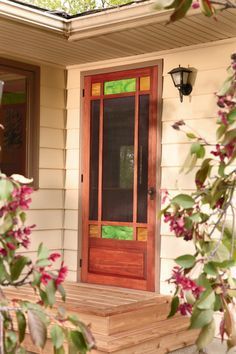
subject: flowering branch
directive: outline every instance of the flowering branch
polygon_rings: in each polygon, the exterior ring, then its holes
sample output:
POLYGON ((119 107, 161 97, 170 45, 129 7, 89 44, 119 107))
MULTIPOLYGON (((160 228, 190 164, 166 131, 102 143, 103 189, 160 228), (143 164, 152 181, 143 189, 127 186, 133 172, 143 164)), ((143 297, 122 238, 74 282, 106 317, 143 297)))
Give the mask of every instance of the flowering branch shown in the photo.
MULTIPOLYGON (((173 269, 171 278, 167 281, 175 286, 175 293, 173 297, 169 318, 177 312, 190 317, 190 328, 197 328, 202 329, 196 342, 200 353, 212 340, 215 333, 215 323, 213 315, 215 311, 220 311, 222 315, 220 330, 223 341, 225 333, 228 337, 228 348, 236 346, 236 324, 233 317, 236 312, 236 279, 231 269, 236 266, 235 223, 235 208, 233 204, 236 182, 236 169, 231 167, 236 158, 236 54, 233 53, 231 67, 228 71, 229 75, 218 95, 217 105, 219 106, 216 137, 217 142, 209 156, 205 157, 205 145, 210 145, 200 135, 190 132, 185 132, 187 136, 192 142, 189 154, 182 169, 188 172, 197 167, 197 162, 201 161, 200 167, 196 170, 195 179, 196 190, 191 195, 179 194, 172 199, 166 190, 164 202, 169 202, 162 211, 164 222, 168 223, 171 231, 179 238, 183 238, 185 241, 192 242, 195 248, 195 255, 183 255, 174 260, 178 264, 173 269), (232 210, 232 222, 229 222, 229 210, 232 210), (191 277, 195 272, 195 278, 191 277), (217 233, 221 233, 217 238, 217 233)), ((174 124, 173 128, 184 131, 185 123, 180 120, 174 124)))

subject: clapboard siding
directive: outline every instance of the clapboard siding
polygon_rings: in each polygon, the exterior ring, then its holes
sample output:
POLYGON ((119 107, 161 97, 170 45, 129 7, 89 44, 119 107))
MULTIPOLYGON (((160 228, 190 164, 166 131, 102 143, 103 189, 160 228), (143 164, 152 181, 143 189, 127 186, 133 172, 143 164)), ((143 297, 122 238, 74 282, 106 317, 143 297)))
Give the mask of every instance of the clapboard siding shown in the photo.
MULTIPOLYGON (((114 70, 122 70, 122 66, 136 64, 145 66, 148 61, 163 59, 163 74, 162 129, 161 188, 168 188, 174 195, 180 191, 189 192, 194 188, 194 178, 195 170, 188 174, 180 174, 180 167, 184 160, 190 144, 183 133, 175 131, 171 126, 175 120, 185 119, 188 125, 202 135, 210 142, 215 142, 215 127, 217 108, 215 95, 226 76, 226 69, 230 61, 230 54, 235 51, 236 40, 232 42, 219 41, 209 47, 192 47, 165 54, 152 53, 143 55, 91 63, 69 68, 67 84, 68 96, 67 106, 68 112, 67 121, 66 160, 66 206, 64 246, 66 257, 70 263, 70 270, 75 272, 77 257, 76 251, 81 238, 79 234, 79 242, 70 242, 70 238, 76 240, 76 227, 81 224, 79 207, 80 193, 80 177, 79 160, 83 153, 80 149, 79 137, 83 114, 80 112, 81 92, 80 82, 83 74, 91 72, 96 73, 96 69, 110 72, 114 70), (192 68, 193 91, 190 97, 184 97, 184 103, 180 103, 178 91, 174 86, 167 72, 179 65, 192 68), (76 189, 79 195, 72 196, 76 189)), ((194 251, 190 243, 176 238, 162 220, 161 225, 161 247, 160 251, 161 263, 161 272, 160 285, 162 293, 169 293, 173 287, 164 281, 170 276, 174 258, 181 254, 194 251)))
MULTIPOLYGON (((52 66, 40 65, 40 141, 39 180, 39 189, 32 194, 32 202, 27 221, 28 225, 37 224, 31 236, 31 243, 26 253, 35 259, 38 246, 42 241, 52 252, 62 252, 65 196, 64 195, 65 173, 65 104, 65 70, 56 68, 52 66)), ((54 267, 58 267, 61 260, 59 260, 54 267)), ((33 64, 37 65, 37 62, 33 64)))

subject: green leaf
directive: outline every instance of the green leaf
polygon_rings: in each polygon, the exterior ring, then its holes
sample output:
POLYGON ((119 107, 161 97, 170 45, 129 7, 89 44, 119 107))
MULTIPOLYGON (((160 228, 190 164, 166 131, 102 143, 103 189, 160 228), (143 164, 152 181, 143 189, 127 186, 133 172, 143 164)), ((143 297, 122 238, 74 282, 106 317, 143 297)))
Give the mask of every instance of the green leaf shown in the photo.
POLYGON ((53 325, 50 330, 50 334, 53 344, 56 349, 58 349, 62 347, 64 342, 64 334, 62 328, 57 325, 53 325))
POLYGON ((215 311, 220 311, 222 308, 222 304, 220 296, 217 294, 215 294, 215 298, 214 311, 217 312, 215 311))
POLYGON ((36 263, 37 266, 40 267, 46 267, 51 265, 51 262, 47 259, 40 259, 42 260, 38 260, 36 263))
POLYGON ((24 268, 29 262, 29 258, 27 257, 22 256, 18 256, 18 258, 13 260, 12 264, 10 266, 11 280, 14 281, 18 279, 22 272, 24 268))
POLYGON ((201 215, 202 214, 198 212, 193 214, 188 218, 190 219, 194 222, 199 223, 202 221, 201 215))
POLYGON ((198 301, 197 305, 198 309, 204 310, 205 309, 212 309, 214 308, 215 298, 215 293, 211 289, 207 289, 207 290, 203 292, 199 300, 198 301))
POLYGON ((54 305, 56 299, 55 298, 56 289, 55 282, 52 280, 50 280, 46 286, 46 291, 48 302, 49 305, 52 306, 54 305))
POLYGON ((223 96, 230 90, 232 83, 233 78, 234 80, 234 74, 230 75, 224 82, 223 85, 220 90, 217 94, 219 96, 223 96))
POLYGON ((32 340, 35 345, 41 348, 44 348, 46 342, 47 336, 47 330, 46 326, 44 322, 39 315, 38 311, 32 310, 28 310, 28 322, 29 332, 32 340))
POLYGON ((224 162, 221 162, 218 169, 218 173, 220 176, 221 177, 225 177, 225 170, 226 166, 224 162))
POLYGON ((210 17, 214 14, 213 7, 211 5, 210 1, 204 0, 199 0, 201 10, 205 16, 210 17))
POLYGON ((6 352, 9 353, 14 352, 14 350, 16 346, 17 342, 17 336, 15 332, 11 331, 7 330, 9 331, 5 331, 5 342, 6 352))
MULTIPOLYGON (((226 246, 222 243, 218 245, 218 247, 213 256, 212 258, 211 256, 211 261, 216 262, 222 262, 226 260, 229 260, 230 256, 230 253, 226 246)), ((213 253, 216 247, 217 247, 215 242, 214 241, 212 248, 213 253)))
POLYGON ((71 341, 72 341, 74 345, 77 349, 77 350, 82 351, 82 352, 87 351, 87 346, 82 333, 77 330, 74 330, 70 332, 71 341))
POLYGON ((0 178, 0 200, 7 200, 9 199, 14 188, 12 182, 5 178, 0 178))
POLYGON ((210 263, 205 264, 203 270, 206 273, 210 275, 217 276, 218 274, 217 269, 214 263, 212 262, 208 262, 210 263))
POLYGON ((179 20, 184 17, 187 12, 191 6, 192 2, 192 0, 179 0, 179 1, 175 3, 179 3, 178 4, 175 9, 175 10, 171 16, 170 17, 170 21, 173 22, 179 20))
POLYGON ((211 287, 211 285, 209 281, 204 273, 201 273, 197 280, 196 281, 198 285, 206 289, 212 288, 211 287))
POLYGON ((195 203, 194 199, 190 196, 186 194, 180 194, 178 195, 172 199, 171 203, 175 203, 179 205, 185 209, 188 209, 193 207, 195 203))
POLYGON ((184 255, 182 256, 181 256, 175 259, 175 262, 180 266, 185 269, 192 268, 194 265, 196 261, 195 257, 191 255, 184 255))
POLYGON ((176 296, 172 299, 171 306, 171 308, 167 318, 173 317, 176 313, 178 309, 179 305, 179 298, 180 297, 176 296))
POLYGON ((39 260, 44 259, 48 259, 49 255, 49 250, 42 244, 44 243, 41 243, 38 248, 37 257, 39 260))
POLYGON ((211 322, 213 317, 214 312, 212 309, 202 310, 195 308, 190 320, 191 324, 190 323, 190 328, 193 329, 201 328, 205 326, 211 322))
POLYGON ((205 162, 207 163, 202 164, 201 168, 198 170, 195 176, 195 182, 197 186, 198 187, 204 184, 204 183, 212 168, 212 167, 209 162, 205 162))
POLYGON ((64 287, 63 288, 62 284, 59 284, 57 287, 57 289, 59 292, 63 301, 66 301, 66 293, 64 287))
POLYGON ((229 143, 236 138, 236 128, 234 129, 232 129, 228 131, 227 132, 225 135, 224 139, 223 140, 223 144, 225 145, 229 143))
POLYGON ((234 123, 236 120, 236 108, 232 109, 228 114, 228 120, 230 124, 234 123))
POLYGON ((190 132, 186 133, 186 136, 190 139, 195 139, 198 137, 196 135, 190 132))
POLYGON ((194 142, 191 146, 190 152, 192 153, 190 154, 196 154, 197 158, 203 158, 205 155, 205 149, 200 143, 196 142, 194 142))
POLYGON ((20 343, 23 342, 23 341, 25 337, 26 325, 26 321, 25 316, 21 311, 17 311, 16 314, 17 321, 18 327, 19 337, 19 341, 20 343))
POLYGON ((212 341, 215 335, 215 323, 214 318, 209 324, 202 328, 202 329, 196 341, 197 348, 200 350, 206 348, 212 341))
POLYGON ((0 259, 0 283, 7 279, 11 280, 10 279, 10 278, 7 272, 4 264, 2 259, 0 259))
POLYGON ((65 352, 65 350, 63 346, 57 349, 56 347, 54 350, 54 354, 64 354, 65 352))
POLYGON ((221 124, 218 128, 216 132, 217 141, 218 140, 225 134, 225 133, 227 129, 227 126, 223 124, 221 124))

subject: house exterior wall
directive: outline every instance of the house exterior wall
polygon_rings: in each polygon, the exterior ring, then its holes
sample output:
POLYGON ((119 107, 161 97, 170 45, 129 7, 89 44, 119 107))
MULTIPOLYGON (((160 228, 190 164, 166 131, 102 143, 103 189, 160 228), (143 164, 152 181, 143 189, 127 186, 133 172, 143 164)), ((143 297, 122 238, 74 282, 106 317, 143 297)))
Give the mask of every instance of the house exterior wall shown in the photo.
MULTIPOLYGON (((78 249, 81 253, 81 202, 80 163, 83 153, 80 147, 80 138, 83 119, 81 93, 83 87, 82 78, 84 73, 109 72, 133 65, 142 63, 148 65, 148 62, 163 59, 164 68, 163 72, 162 133, 161 143, 162 147, 161 170, 161 188, 166 188, 173 194, 180 191, 188 192, 194 188, 193 179, 194 172, 187 175, 179 175, 179 171, 188 150, 190 143, 181 132, 177 133, 171 126, 175 120, 184 119, 189 126, 205 136, 207 140, 214 142, 215 120, 217 110, 214 93, 218 90, 226 76, 226 69, 230 61, 230 54, 236 50, 236 39, 216 42, 205 45, 188 47, 180 50, 149 54, 132 57, 94 63, 68 68, 67 93, 66 155, 65 209, 65 222, 64 245, 63 243, 65 262, 69 268, 69 279, 77 280, 78 258, 78 249), (193 90, 191 96, 184 98, 184 102, 180 103, 178 92, 174 87, 168 71, 179 65, 193 68, 194 72, 193 79, 193 90)), ((170 272, 174 263, 173 259, 183 253, 192 252, 191 244, 174 237, 165 224, 161 222, 161 235, 160 250, 161 264, 160 285, 161 293, 166 294, 171 290, 165 280, 170 276, 170 272)))
POLYGON ((28 224, 37 224, 32 234, 31 244, 27 252, 34 259, 39 242, 43 242, 51 251, 62 252, 64 218, 64 203, 65 153, 65 134, 64 130, 65 124, 65 70, 50 66, 41 65, 40 70, 40 137, 39 160, 39 189, 33 193, 31 207, 28 213, 28 224))

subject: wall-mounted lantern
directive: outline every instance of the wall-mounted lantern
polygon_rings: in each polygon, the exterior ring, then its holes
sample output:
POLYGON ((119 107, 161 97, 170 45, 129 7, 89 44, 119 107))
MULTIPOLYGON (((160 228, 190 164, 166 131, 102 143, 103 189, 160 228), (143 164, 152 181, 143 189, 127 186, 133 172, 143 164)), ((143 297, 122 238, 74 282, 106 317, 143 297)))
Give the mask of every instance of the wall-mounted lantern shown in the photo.
POLYGON ((3 93, 4 81, 0 80, 0 104, 1 106, 2 97, 3 93))
POLYGON ((192 86, 189 82, 189 76, 192 71, 186 68, 180 66, 178 67, 173 69, 169 72, 167 73, 171 75, 173 82, 175 86, 179 91, 180 99, 181 103, 183 100, 183 95, 189 95, 192 91, 192 86))

